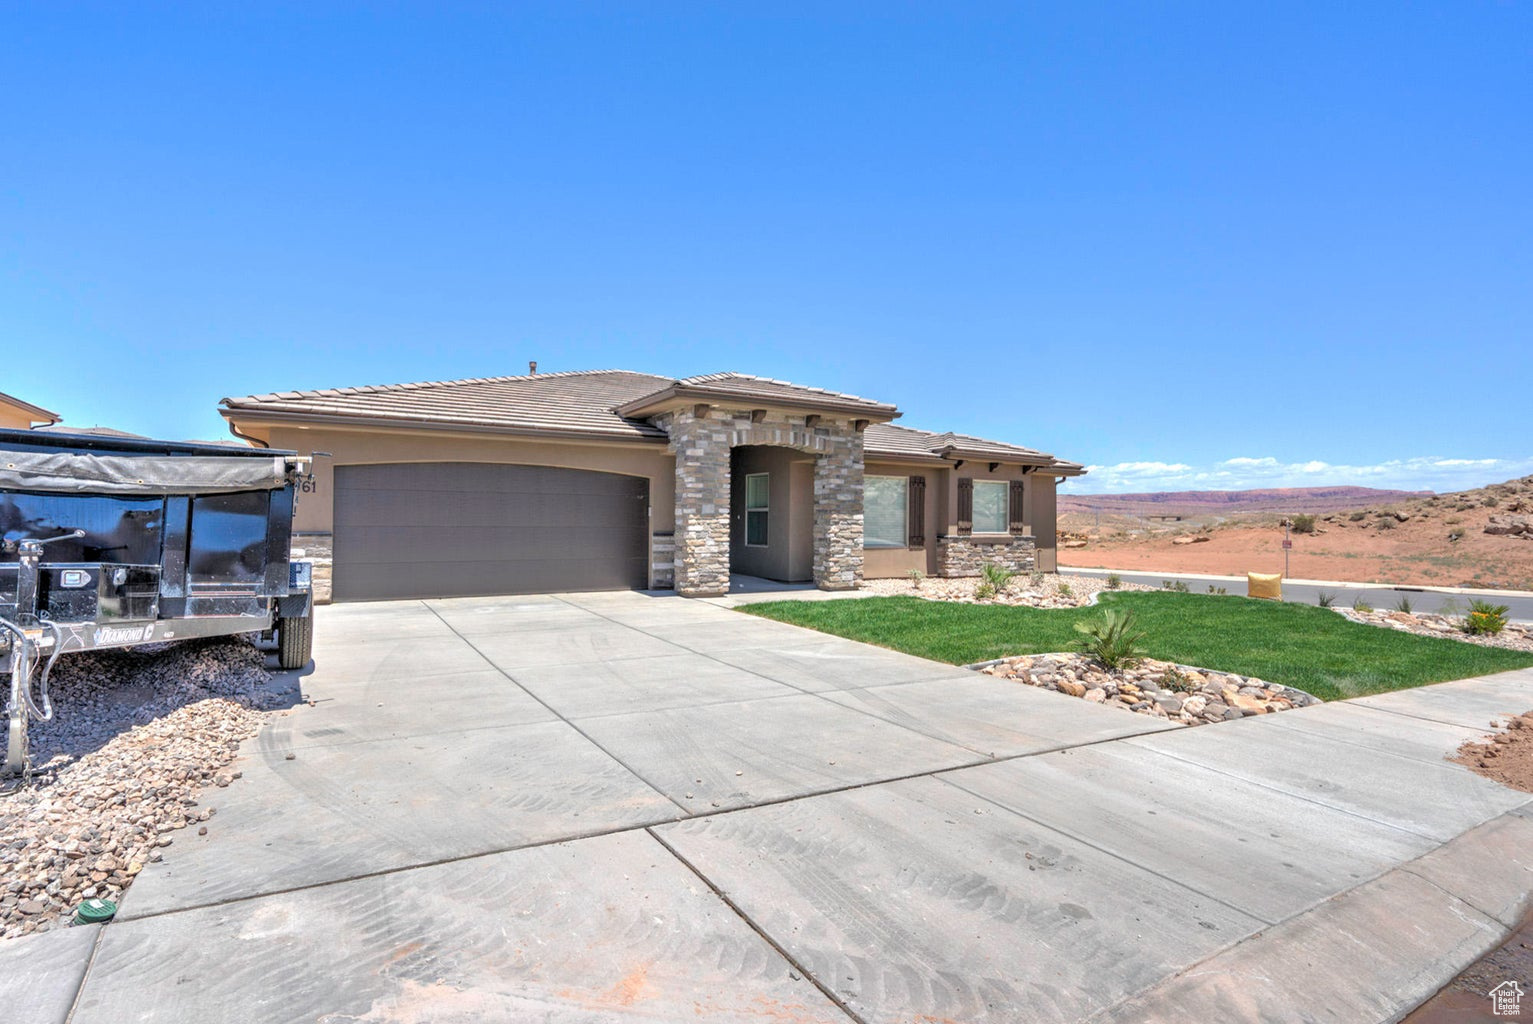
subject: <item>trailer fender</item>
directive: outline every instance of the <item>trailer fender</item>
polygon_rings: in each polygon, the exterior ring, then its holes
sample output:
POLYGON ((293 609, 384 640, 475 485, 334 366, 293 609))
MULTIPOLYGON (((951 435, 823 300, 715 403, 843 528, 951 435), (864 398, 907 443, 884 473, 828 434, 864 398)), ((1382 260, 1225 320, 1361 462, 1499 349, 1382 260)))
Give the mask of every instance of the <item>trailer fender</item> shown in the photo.
POLYGON ((280 618, 304 618, 310 615, 313 604, 311 591, 306 590, 296 593, 291 593, 277 599, 277 610, 280 618))

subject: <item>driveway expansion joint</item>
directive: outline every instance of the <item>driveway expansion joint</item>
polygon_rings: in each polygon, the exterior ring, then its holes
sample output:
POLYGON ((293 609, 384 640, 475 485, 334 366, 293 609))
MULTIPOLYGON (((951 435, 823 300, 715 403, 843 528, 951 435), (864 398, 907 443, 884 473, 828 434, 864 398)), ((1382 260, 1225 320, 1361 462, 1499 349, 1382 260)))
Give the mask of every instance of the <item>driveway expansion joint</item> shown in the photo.
POLYGON ((826 984, 758 923, 707 875, 651 827, 647 827, 645 831, 703 884, 744 923, 784 959, 803 978, 812 984, 841 1011, 857 1024, 871 1024, 866 1019, 854 1011, 841 996, 826 984))

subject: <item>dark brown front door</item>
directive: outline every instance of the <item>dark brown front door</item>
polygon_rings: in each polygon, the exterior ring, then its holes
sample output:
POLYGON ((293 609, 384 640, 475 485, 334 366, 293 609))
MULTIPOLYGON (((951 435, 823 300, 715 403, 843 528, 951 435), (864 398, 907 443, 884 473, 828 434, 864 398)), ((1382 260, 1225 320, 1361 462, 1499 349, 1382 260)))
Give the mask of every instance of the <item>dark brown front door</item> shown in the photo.
POLYGON ((642 477, 549 467, 463 463, 339 466, 335 469, 333 599, 347 601, 643 588, 648 582, 648 480, 642 477))

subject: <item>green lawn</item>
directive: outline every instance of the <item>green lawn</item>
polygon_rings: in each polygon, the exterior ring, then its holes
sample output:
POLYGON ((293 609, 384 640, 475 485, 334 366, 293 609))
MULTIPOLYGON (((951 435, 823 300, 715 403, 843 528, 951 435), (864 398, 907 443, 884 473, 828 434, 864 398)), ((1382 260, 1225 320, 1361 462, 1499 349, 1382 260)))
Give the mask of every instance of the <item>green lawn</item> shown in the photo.
MULTIPOLYGON (((1200 667, 1230 671, 1304 689, 1326 701, 1533 666, 1533 655, 1414 635, 1348 621, 1336 612, 1307 605, 1273 603, 1238 597, 1167 593, 1106 594, 1102 600, 1133 611, 1152 657, 1200 667)), ((909 596, 822 601, 781 601, 743 606, 746 612, 954 664, 967 664, 1011 655, 1069 650, 1076 634, 1073 623, 1101 616, 1100 608, 1052 610, 928 601, 909 596)))

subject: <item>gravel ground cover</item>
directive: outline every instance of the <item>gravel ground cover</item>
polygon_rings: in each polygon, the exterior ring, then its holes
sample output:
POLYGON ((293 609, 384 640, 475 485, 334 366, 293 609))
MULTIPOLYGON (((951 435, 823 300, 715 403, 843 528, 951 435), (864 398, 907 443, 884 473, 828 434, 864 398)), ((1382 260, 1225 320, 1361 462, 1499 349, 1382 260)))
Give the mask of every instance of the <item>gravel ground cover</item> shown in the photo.
POLYGON ((1395 610, 1361 611, 1349 608, 1335 609, 1350 620, 1419 635, 1452 639, 1487 647, 1533 652, 1533 628, 1517 622, 1509 622, 1499 634, 1469 634, 1462 629, 1462 616, 1455 617, 1434 613, 1411 613, 1395 610))
POLYGON ((0 798, 0 940, 65 925, 81 901, 93 897, 119 898, 145 864, 159 859, 180 828, 205 828, 216 808, 203 804, 204 788, 227 786, 239 773, 227 769, 243 740, 256 732, 269 710, 292 703, 263 666, 265 655, 245 638, 224 639, 66 656, 57 663, 50 686, 55 713, 52 721, 31 723, 34 775, 31 785, 0 798))
POLYGON ((1288 710, 1320 703, 1317 698, 1301 690, 1245 676, 1145 658, 1132 667, 1110 670, 1083 655, 1071 653, 1049 653, 1008 658, 978 667, 983 673, 1110 706, 1193 726, 1288 710))
POLYGON ((996 597, 982 599, 975 597, 975 590, 984 581, 978 577, 951 578, 925 577, 913 582, 910 578, 867 580, 860 589, 881 596, 912 596, 929 600, 975 604, 1021 606, 1040 608, 1076 608, 1092 603, 1096 595, 1104 591, 1151 591, 1155 588, 1142 584, 1123 582, 1117 587, 1109 587, 1105 578, 1042 572, 1016 575, 996 597))

